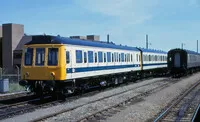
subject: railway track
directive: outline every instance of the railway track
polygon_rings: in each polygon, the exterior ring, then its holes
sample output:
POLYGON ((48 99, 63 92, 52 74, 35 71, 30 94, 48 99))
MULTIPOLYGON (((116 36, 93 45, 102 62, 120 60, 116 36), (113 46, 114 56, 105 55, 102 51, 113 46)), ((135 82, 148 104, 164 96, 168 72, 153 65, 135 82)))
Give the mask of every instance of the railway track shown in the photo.
MULTIPOLYGON (((22 114, 26 112, 30 112, 35 110, 39 108, 43 108, 44 106, 49 107, 53 105, 56 105, 62 102, 71 102, 82 97, 90 96, 95 94, 100 92, 96 90, 97 91, 91 91, 93 92, 86 93, 80 96, 80 95, 71 96, 67 97, 67 99, 66 101, 60 100, 54 100, 51 98, 42 103, 41 102, 40 100, 36 98, 37 99, 32 99, 16 103, 5 105, 1 105, 0 103, 0 120, 17 115, 22 114)), ((179 81, 180 79, 176 80, 178 79, 164 78, 166 79, 159 80, 152 83, 148 83, 141 86, 136 87, 132 89, 128 89, 122 92, 112 95, 106 97, 93 101, 89 102, 85 104, 83 104, 67 110, 63 110, 57 113, 56 113, 43 117, 46 118, 60 114, 65 112, 70 111, 83 106, 89 104, 109 98, 115 96, 128 92, 132 90, 142 88, 140 87, 145 87, 149 85, 155 84, 159 84, 162 85, 162 83, 160 82, 166 83, 165 86, 169 85, 171 83, 175 83, 179 81), (168 81, 173 81, 171 82, 166 82, 168 81)), ((44 119, 42 118, 37 119, 39 120, 33 120, 35 121, 39 121, 44 119)), ((109 90, 114 88, 108 88, 103 91, 109 90)), ((147 92, 143 94, 149 94, 149 92, 147 92)))
POLYGON ((200 81, 199 81, 193 85, 187 90, 177 99, 160 114, 154 121, 155 122, 169 122, 174 121, 179 122, 184 121, 191 121, 193 117, 194 112, 198 105, 200 100, 200 81))
POLYGON ((20 97, 27 97, 25 96, 32 94, 26 91, 22 91, 22 92, 15 93, 5 94, 1 94, 0 97, 0 101, 11 99, 16 99, 20 97))
MULTIPOLYGON (((36 109, 41 108, 45 106, 49 106, 58 104, 64 101, 62 100, 57 100, 53 99, 50 97, 46 97, 45 101, 40 101, 40 99, 33 95, 28 95, 26 96, 20 97, 18 98, 8 99, 0 101, 0 120, 10 117, 12 117, 16 115, 22 114, 26 112, 30 112, 35 110, 36 109)), ((96 90, 96 91, 89 92, 82 95, 69 96, 65 102, 69 102, 73 101, 82 97, 90 96, 100 92, 101 91, 96 90)), ((142 87, 152 84, 150 83, 137 87, 136 88, 136 89, 142 87)), ((119 94, 124 93, 128 91, 127 89, 126 91, 117 94, 119 94)), ((104 91, 109 90, 113 88, 108 88, 104 91)), ((160 81, 157 81, 154 83, 158 82, 160 81)), ((110 97, 112 96, 109 96, 106 98, 110 97)), ((123 83, 122 87, 124 85, 123 83)))
POLYGON ((83 104, 72 107, 68 109, 62 109, 62 110, 55 113, 50 114, 33 120, 33 122, 46 120, 46 119, 63 113, 70 112, 74 110, 88 105, 93 104, 100 101, 103 101, 112 97, 118 97, 116 96, 121 95, 127 92, 129 92, 137 89, 143 87, 150 85, 157 86, 153 88, 138 94, 138 95, 133 96, 126 100, 122 101, 121 102, 110 106, 106 108, 102 109, 83 117, 76 121, 89 121, 91 117, 93 121, 96 116, 97 116, 96 120, 99 120, 99 118, 103 118, 106 116, 103 114, 107 113, 109 114, 113 112, 115 113, 115 110, 123 108, 123 106, 127 106, 133 104, 142 100, 143 100, 144 97, 146 97, 151 94, 159 90, 161 90, 166 87, 167 87, 171 84, 178 82, 179 80, 175 79, 174 82, 167 82, 173 80, 174 79, 168 79, 162 80, 165 82, 158 81, 151 83, 146 84, 137 88, 129 89, 119 93, 105 97, 88 102, 83 104))
POLYGON ((11 116, 22 114, 26 112, 34 111, 34 110, 39 108, 42 107, 51 105, 56 104, 61 102, 61 100, 56 100, 51 98, 53 97, 49 96, 46 96, 42 101, 41 99, 34 96, 33 99, 28 100, 24 101, 11 104, 5 105, 1 105, 0 108, 0 120, 10 117, 13 117, 11 116))

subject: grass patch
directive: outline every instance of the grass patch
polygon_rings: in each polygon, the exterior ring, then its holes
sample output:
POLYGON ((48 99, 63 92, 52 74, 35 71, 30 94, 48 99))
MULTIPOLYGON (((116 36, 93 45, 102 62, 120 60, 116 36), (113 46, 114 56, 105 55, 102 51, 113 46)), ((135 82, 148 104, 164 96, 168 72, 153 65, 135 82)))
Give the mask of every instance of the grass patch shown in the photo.
POLYGON ((24 91, 26 89, 18 84, 20 83, 9 83, 9 92, 13 92, 24 91))

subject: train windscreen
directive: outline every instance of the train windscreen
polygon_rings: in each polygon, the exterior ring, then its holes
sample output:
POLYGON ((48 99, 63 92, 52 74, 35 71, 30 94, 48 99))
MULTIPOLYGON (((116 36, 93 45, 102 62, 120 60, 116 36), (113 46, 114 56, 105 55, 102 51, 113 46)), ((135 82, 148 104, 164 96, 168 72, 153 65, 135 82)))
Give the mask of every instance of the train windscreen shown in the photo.
POLYGON ((25 59, 24 57, 25 61, 24 59, 24 65, 29 66, 33 65, 32 64, 33 54, 33 48, 26 48, 25 51, 25 59))
POLYGON ((57 66, 58 64, 58 48, 49 48, 48 51, 48 65, 51 66, 57 66))

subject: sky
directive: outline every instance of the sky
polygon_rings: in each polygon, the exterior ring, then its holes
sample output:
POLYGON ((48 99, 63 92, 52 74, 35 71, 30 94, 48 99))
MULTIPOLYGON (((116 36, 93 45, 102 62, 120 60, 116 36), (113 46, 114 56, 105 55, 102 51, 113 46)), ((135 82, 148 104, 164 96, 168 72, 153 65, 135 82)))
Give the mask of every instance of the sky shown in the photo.
POLYGON ((101 41, 106 41, 106 35, 110 34, 110 40, 116 44, 119 44, 136 47, 146 47, 145 36, 148 33, 150 43, 149 48, 167 51, 173 48, 180 48, 182 43, 185 49, 196 51, 197 47, 196 41, 200 39, 200 0, 31 0, 2 0, 0 3, 0 24, 11 23, 24 24, 25 33, 29 35, 42 34, 58 35, 66 37, 78 35, 84 36, 93 34, 100 35, 101 41))

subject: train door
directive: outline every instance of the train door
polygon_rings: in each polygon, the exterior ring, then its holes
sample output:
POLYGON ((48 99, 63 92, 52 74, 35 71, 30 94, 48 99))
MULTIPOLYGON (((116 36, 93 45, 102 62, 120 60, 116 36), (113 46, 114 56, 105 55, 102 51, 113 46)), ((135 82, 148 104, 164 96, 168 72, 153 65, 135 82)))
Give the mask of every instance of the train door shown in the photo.
POLYGON ((174 58, 174 67, 180 67, 181 66, 180 61, 180 53, 175 53, 174 58))
POLYGON ((67 67, 66 65, 67 69, 67 78, 72 78, 72 69, 73 71, 72 62, 72 54, 71 50, 66 50, 66 63, 67 67))

